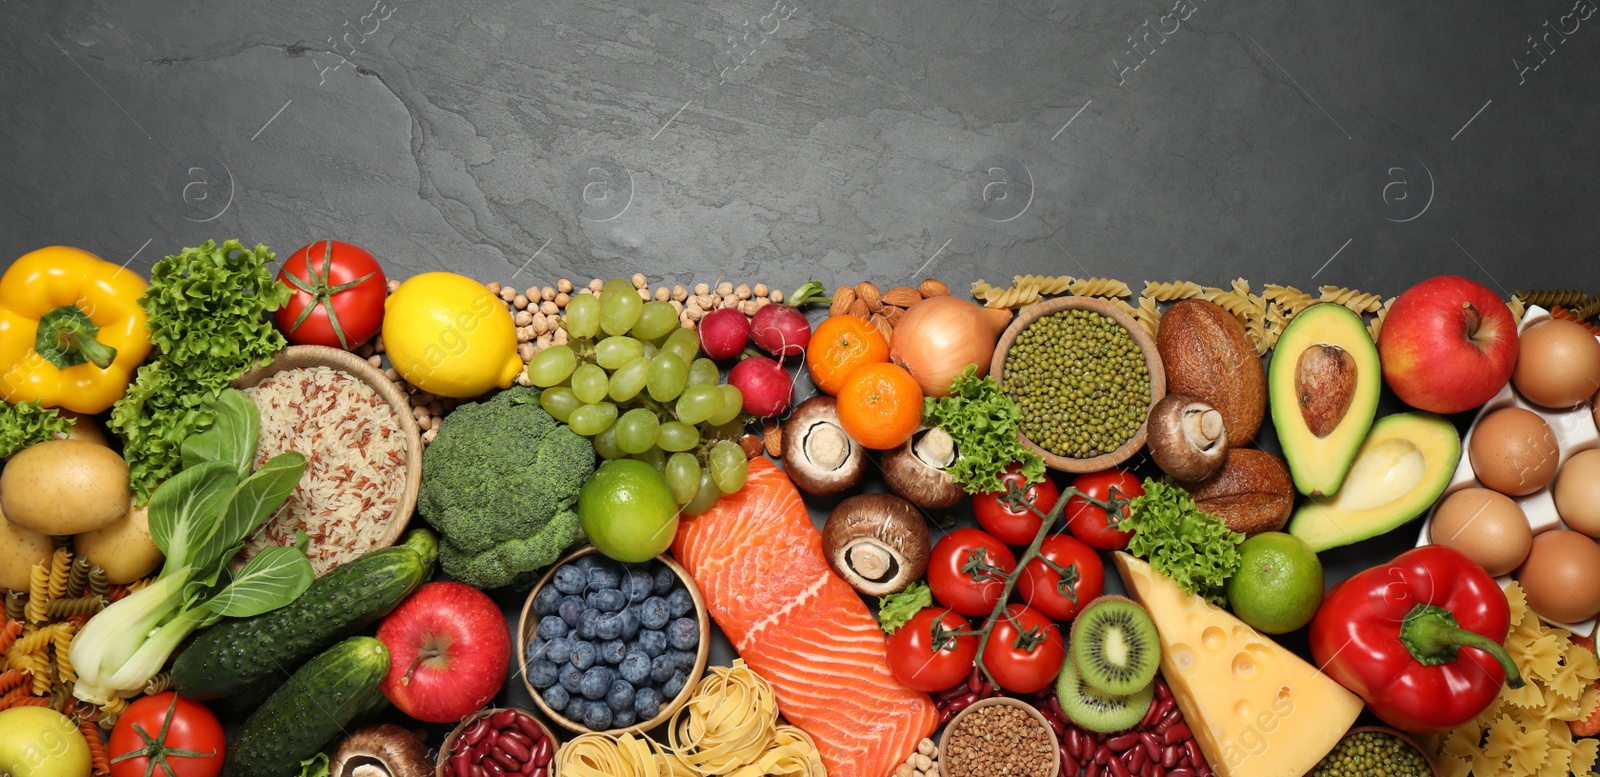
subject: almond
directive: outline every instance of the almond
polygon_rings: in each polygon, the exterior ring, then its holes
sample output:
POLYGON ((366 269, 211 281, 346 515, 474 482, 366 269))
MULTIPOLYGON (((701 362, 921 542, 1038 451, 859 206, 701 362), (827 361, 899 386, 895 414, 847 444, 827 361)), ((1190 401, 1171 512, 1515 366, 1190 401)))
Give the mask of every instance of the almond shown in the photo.
POLYGON ((1185 486, 1199 509, 1222 520, 1230 530, 1250 535, 1283 529, 1293 509, 1295 490, 1291 476, 1284 462, 1272 454, 1254 448, 1231 448, 1221 470, 1207 481, 1185 486))
POLYGON ((764 449, 764 444, 761 438, 754 434, 747 433, 739 439, 739 445, 749 460, 761 456, 764 449))
POLYGON ((847 314, 865 318, 870 314, 867 303, 861 299, 857 299, 848 306, 847 314))
POLYGON ((855 289, 859 299, 864 302, 870 312, 875 313, 880 309, 883 303, 878 288, 870 282, 864 281, 856 285, 855 289))
POLYGON ((782 453, 782 428, 776 419, 767 419, 763 424, 762 437, 766 454, 773 457, 780 457, 782 453))
POLYGON ((856 294, 854 288, 849 286, 843 286, 834 292, 830 308, 830 315, 842 315, 848 312, 851 306, 856 300, 856 294))
POLYGON ((888 322, 892 326, 896 325, 905 314, 906 310, 896 307, 890 307, 886 306, 880 313, 888 322))
POLYGON ((882 294, 881 301, 886 305, 904 308, 911 306, 922 299, 922 294, 915 288, 908 286, 901 286, 890 289, 882 294))
POLYGON ((986 317, 991 323, 997 336, 1001 334, 1009 325, 1013 316, 1013 312, 1007 308, 988 308, 981 308, 986 317))
POLYGON ((937 279, 929 278, 923 281, 918 287, 919 292, 923 297, 950 296, 950 291, 947 285, 937 279))
POLYGON ((892 340, 893 327, 887 318, 879 314, 873 314, 868 322, 875 326, 886 341, 892 340))

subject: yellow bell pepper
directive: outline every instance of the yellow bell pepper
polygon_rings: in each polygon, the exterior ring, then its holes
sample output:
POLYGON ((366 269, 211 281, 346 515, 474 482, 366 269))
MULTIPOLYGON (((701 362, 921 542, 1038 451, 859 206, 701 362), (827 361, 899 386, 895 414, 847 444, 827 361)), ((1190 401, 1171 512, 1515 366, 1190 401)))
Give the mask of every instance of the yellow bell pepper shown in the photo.
POLYGON ((87 414, 102 412, 123 396, 136 370, 151 350, 145 314, 138 301, 148 284, 137 274, 77 248, 50 246, 22 256, 0 278, 0 397, 11 403, 39 400, 45 407, 56 407, 87 414))

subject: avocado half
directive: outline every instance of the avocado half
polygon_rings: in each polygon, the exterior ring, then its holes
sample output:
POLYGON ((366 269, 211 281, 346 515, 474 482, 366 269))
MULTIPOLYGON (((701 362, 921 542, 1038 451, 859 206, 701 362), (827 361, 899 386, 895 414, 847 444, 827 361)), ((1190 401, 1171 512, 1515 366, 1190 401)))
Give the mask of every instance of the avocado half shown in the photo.
POLYGON ((1375 423, 1356 454, 1342 488, 1333 496, 1312 497, 1293 516, 1288 530, 1318 552, 1360 541, 1393 530, 1427 511, 1447 487, 1462 455, 1460 437, 1453 425, 1440 416, 1423 413, 1402 413, 1384 417, 1375 423))
POLYGON ((1378 352, 1359 315, 1342 306, 1322 302, 1306 309, 1292 319, 1276 343, 1267 378, 1273 423, 1297 490, 1309 496, 1331 495, 1338 492, 1373 421, 1383 381, 1378 352))

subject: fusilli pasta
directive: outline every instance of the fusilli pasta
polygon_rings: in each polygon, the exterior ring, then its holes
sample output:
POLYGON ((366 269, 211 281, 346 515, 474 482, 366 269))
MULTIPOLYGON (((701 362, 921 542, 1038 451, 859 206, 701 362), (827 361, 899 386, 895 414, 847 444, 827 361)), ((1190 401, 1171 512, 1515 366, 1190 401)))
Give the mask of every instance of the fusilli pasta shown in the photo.
POLYGON ((1377 295, 1371 294, 1352 289, 1330 285, 1321 287, 1321 294, 1320 301, 1341 305, 1359 314, 1370 313, 1375 313, 1382 307, 1383 299, 1377 295))
POLYGON ((30 573, 29 595, 26 609, 27 621, 31 623, 41 623, 46 619, 49 600, 49 585, 50 577, 49 568, 43 563, 39 563, 32 566, 30 573))
POLYGON ((89 590, 93 595, 106 596, 110 584, 105 569, 97 565, 93 565, 90 570, 89 575, 89 590))
POLYGON ((1122 298, 1131 296, 1131 289, 1122 281, 1106 278, 1088 278, 1074 281, 1068 286, 1071 293, 1077 296, 1105 297, 1110 298, 1122 298))
POLYGON ((1548 309, 1558 305, 1569 308, 1575 308, 1583 306, 1589 303, 1592 299, 1586 293, 1579 289, 1570 288, 1566 289, 1528 289, 1518 290, 1514 296, 1519 297, 1527 304, 1536 305, 1548 309))
POLYGON ((1380 336, 1382 325, 1386 317, 1396 298, 1391 297, 1383 303, 1383 305, 1376 313, 1373 319, 1368 325, 1368 331, 1373 341, 1377 342, 1380 336))
POLYGON ((65 595, 68 588, 72 561, 72 553, 70 549, 65 547, 55 548, 50 560, 48 585, 50 600, 60 599, 65 595))
MULTIPOLYGON (((1156 299, 1147 295, 1141 297, 1138 302, 1138 306, 1135 311, 1135 318, 1146 332, 1153 338, 1157 335, 1160 320, 1162 314, 1156 303, 1156 299)), ((1149 283, 1145 290, 1149 291, 1149 283)))
POLYGON ((1167 302, 1196 297, 1202 293, 1203 289, 1199 284, 1189 281, 1175 281, 1162 283, 1146 281, 1141 296, 1157 302, 1167 302))
POLYGON ((52 601, 48 608, 48 615, 52 618, 61 619, 77 615, 86 615, 98 612, 104 608, 105 602, 103 597, 90 596, 57 599, 52 601))
POLYGON ((74 558, 72 562, 65 597, 78 597, 83 595, 88 585, 92 564, 87 556, 80 555, 74 558))
POLYGON ((1277 304, 1284 309, 1284 313, 1289 317, 1297 314, 1317 301, 1313 296, 1294 287, 1274 284, 1267 284, 1262 296, 1266 299, 1277 304))
POLYGON ((17 590, 8 590, 5 599, 5 613, 7 618, 19 622, 26 619, 27 592, 17 590))

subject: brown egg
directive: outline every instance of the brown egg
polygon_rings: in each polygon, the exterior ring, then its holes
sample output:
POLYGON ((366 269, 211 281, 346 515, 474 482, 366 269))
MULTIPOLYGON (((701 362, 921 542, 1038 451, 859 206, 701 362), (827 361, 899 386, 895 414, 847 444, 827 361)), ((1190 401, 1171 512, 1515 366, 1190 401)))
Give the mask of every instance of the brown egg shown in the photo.
POLYGON ((1559 450, 1556 439, 1548 424, 1537 414, 1523 408, 1507 407, 1492 412, 1481 419, 1472 432, 1469 453, 1473 469, 1482 485, 1511 496, 1523 496, 1542 489, 1555 474, 1559 461, 1559 450))
POLYGON ((1532 531, 1523 510, 1509 497, 1492 490, 1474 487, 1456 491, 1445 498, 1436 511, 1430 526, 1430 538, 1433 543, 1450 547, 1460 551, 1482 567, 1492 576, 1508 575, 1523 562, 1533 541, 1532 531))
POLYGON ((1570 528, 1592 537, 1600 537, 1600 450, 1590 449, 1575 454, 1562 466, 1552 491, 1556 508, 1562 519, 1570 528))
POLYGON ((1600 545, 1587 536, 1568 530, 1550 530, 1535 537, 1526 560, 1516 573, 1516 578, 1523 588, 1529 607, 1536 613, 1559 623, 1578 623, 1596 615, 1600 610, 1600 545))
POLYGON ((1527 327, 1519 338, 1519 353, 1512 379, 1517 390, 1532 403, 1551 408, 1572 408, 1594 395, 1600 387, 1600 341, 1582 325, 1568 320, 1548 319, 1527 327))

